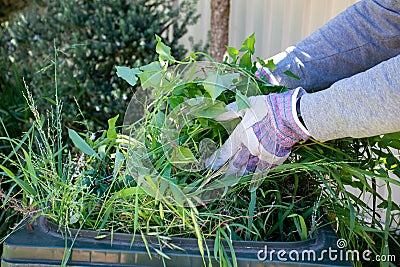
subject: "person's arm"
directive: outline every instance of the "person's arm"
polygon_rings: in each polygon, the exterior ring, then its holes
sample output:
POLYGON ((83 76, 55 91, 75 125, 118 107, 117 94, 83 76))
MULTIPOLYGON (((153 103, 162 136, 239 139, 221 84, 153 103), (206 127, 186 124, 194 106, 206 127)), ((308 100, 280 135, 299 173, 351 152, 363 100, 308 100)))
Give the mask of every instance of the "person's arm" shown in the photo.
POLYGON ((330 88, 318 92, 306 94, 301 97, 300 108, 304 122, 311 136, 320 141, 324 141, 347 137, 354 137, 359 138, 400 131, 400 55, 383 62, 372 68, 366 71, 336 82, 330 88))
POLYGON ((362 0, 341 13, 308 37, 281 53, 273 57, 275 63, 277 67, 273 74, 280 84, 291 88, 302 87, 309 92, 327 88, 335 82, 370 68, 390 58, 400 54, 400 0, 362 0), (300 77, 300 81, 293 79, 284 74, 288 70, 300 77))
POLYGON ((282 163, 288 156, 293 145, 300 140, 306 140, 311 136, 318 140, 323 141, 345 137, 363 137, 392 132, 400 131, 400 76, 398 75, 400 67, 400 0, 364 0, 352 6, 309 37, 274 58, 277 67, 272 77, 262 68, 255 74, 261 77, 266 74, 269 81, 295 89, 282 93, 256 96, 249 99, 250 107, 239 111, 237 105, 230 105, 227 112, 216 119, 224 120, 242 117, 241 121, 221 148, 214 153, 206 162, 206 166, 217 170, 229 161, 227 175, 235 174, 239 176, 250 173, 260 173, 282 163), (299 81, 290 78, 283 74, 287 69, 300 77, 299 81), (297 103, 300 103, 300 113, 306 128, 297 117, 297 103), (302 87, 310 92, 328 88, 322 91, 307 94, 302 87))

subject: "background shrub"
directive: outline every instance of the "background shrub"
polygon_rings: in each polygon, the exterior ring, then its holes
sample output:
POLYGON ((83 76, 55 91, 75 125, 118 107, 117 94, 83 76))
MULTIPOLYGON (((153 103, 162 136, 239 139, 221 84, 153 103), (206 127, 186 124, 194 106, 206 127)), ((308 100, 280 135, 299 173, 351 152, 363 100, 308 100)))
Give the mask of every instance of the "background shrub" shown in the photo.
POLYGON ((25 0, 0 0, 0 21, 4 21, 6 20, 16 12, 20 11, 21 10, 25 7, 30 4, 31 1, 25 0))
POLYGON ((178 6, 174 0, 136 0, 108 1, 58 0, 34 5, 11 21, 2 24, 3 29, 0 33, 0 74, 1 98, 15 103, 1 104, 2 120, 10 122, 23 122, 26 117, 20 95, 22 76, 26 82, 42 110, 46 108, 53 97, 55 90, 53 62, 57 48, 57 65, 58 91, 63 104, 63 117, 67 127, 79 128, 77 121, 83 119, 76 117, 79 113, 74 97, 92 130, 104 128, 108 118, 124 113, 133 90, 115 75, 115 65, 138 66, 155 60, 155 34, 163 36, 164 40, 172 49, 173 55, 180 59, 188 50, 179 41, 187 32, 187 26, 196 23, 199 16, 195 10, 195 0, 180 1, 178 6))

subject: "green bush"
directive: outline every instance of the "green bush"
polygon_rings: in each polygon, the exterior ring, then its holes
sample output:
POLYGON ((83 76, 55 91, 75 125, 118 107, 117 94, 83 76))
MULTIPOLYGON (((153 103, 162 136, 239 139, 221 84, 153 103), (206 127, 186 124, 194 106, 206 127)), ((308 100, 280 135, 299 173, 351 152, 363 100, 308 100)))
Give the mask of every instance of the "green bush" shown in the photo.
POLYGON ((25 118, 24 101, 20 101, 21 82, 23 76, 30 90, 39 101, 38 106, 44 112, 53 100, 55 89, 54 79, 57 74, 57 91, 63 103, 63 116, 67 127, 82 129, 77 121, 82 121, 77 108, 79 106, 90 128, 95 129, 105 128, 108 118, 124 113, 134 89, 122 82, 115 74, 115 65, 139 66, 155 60, 155 34, 161 35, 177 57, 182 57, 188 50, 178 42, 187 32, 187 26, 196 23, 199 16, 195 10, 196 0, 181 1, 177 7, 175 0, 139 0, 107 1, 59 0, 35 5, 9 22, 3 23, 0 33, 0 74, 1 98, 13 103, 0 106, 2 110, 2 120, 16 122, 11 124, 12 128, 21 129, 21 124, 15 125, 19 120, 12 117, 25 118), (10 99, 6 94, 20 95, 20 98, 10 99), (57 55, 56 73, 52 64, 57 55))
POLYGON ((26 0, 0 0, 0 21, 4 21, 9 19, 14 13, 19 11, 30 4, 30 1, 26 0))

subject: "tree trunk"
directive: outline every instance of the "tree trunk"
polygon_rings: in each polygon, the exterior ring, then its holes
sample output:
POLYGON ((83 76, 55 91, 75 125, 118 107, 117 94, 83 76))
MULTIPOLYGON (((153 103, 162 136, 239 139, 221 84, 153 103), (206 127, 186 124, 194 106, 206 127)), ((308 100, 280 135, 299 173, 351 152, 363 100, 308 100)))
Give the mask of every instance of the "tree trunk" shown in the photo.
POLYGON ((223 58, 226 51, 226 46, 228 45, 229 31, 229 26, 230 4, 230 0, 211 0, 211 32, 210 55, 218 62, 223 61, 223 58))

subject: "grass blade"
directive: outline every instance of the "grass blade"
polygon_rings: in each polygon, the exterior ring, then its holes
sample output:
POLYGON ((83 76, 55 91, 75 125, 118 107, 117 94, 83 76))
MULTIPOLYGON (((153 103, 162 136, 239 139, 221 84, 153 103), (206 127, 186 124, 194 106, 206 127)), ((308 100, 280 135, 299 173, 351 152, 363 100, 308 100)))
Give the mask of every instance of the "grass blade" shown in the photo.
POLYGON ((87 144, 85 140, 80 137, 78 133, 74 130, 72 129, 68 129, 68 133, 70 138, 76 147, 84 153, 90 156, 93 156, 97 158, 97 159, 101 159, 100 158, 97 154, 92 148, 89 144, 87 144))
POLYGON ((37 196, 37 192, 35 191, 33 187, 32 187, 26 182, 15 176, 13 172, 11 171, 6 167, 2 165, 0 165, 0 167, 7 175, 8 176, 20 186, 23 190, 26 193, 30 196, 32 197, 36 197, 37 196))

